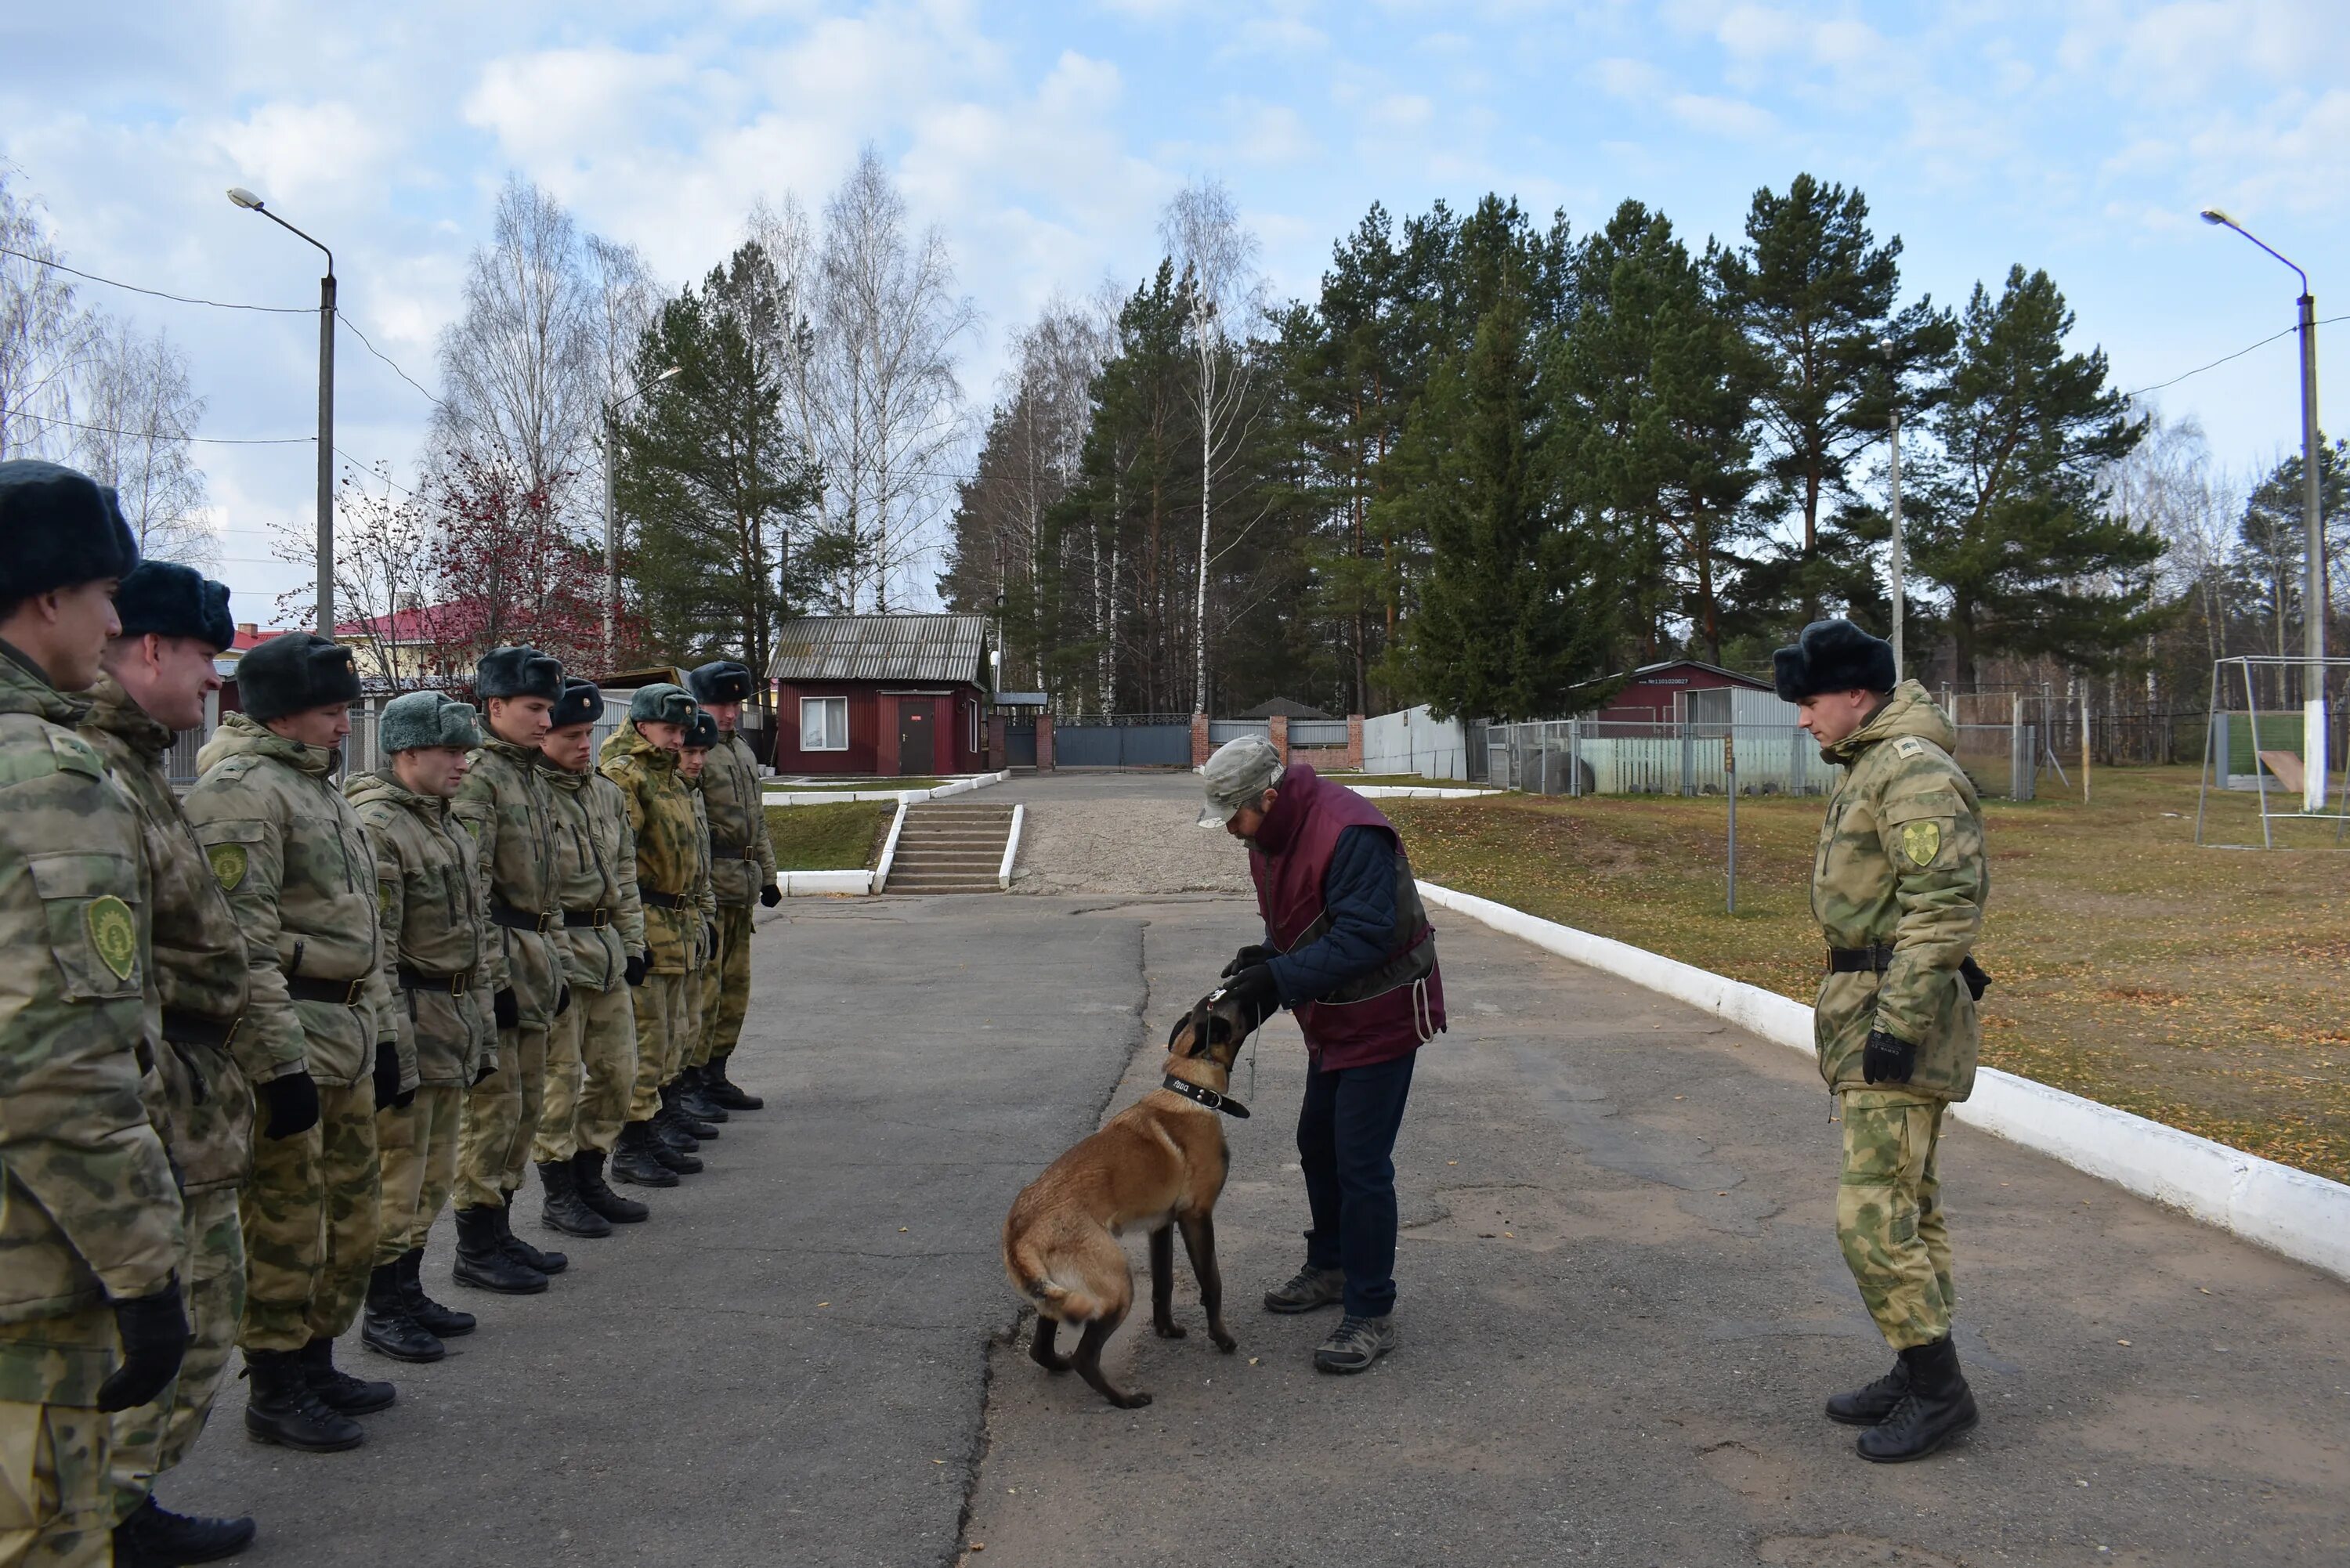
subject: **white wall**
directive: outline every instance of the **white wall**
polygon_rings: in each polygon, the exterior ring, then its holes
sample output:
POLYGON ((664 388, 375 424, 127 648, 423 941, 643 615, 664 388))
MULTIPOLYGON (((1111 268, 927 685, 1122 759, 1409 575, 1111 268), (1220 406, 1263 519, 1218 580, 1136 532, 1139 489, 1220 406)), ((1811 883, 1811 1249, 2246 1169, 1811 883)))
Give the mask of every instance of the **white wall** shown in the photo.
POLYGON ((1373 774, 1409 774, 1432 778, 1463 780, 1467 779, 1465 736, 1459 720, 1436 720, 1426 704, 1405 711, 1366 719, 1364 729, 1363 772, 1373 774))

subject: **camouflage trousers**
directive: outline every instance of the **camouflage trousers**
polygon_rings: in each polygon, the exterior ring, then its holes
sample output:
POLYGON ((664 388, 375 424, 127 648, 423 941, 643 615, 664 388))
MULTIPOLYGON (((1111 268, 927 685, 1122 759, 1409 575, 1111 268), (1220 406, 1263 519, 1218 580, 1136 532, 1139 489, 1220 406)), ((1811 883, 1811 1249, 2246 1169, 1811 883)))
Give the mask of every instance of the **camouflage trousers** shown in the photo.
POLYGON ((111 1563, 110 1418, 96 1408, 97 1390, 119 1361, 119 1343, 112 1312, 102 1304, 66 1315, 0 1325, 0 1568, 103 1568, 111 1563))
POLYGON ((681 1005, 685 1017, 684 1031, 678 1048, 672 1053, 668 1076, 673 1077, 687 1068, 705 1065, 710 1054, 710 1043, 706 1026, 710 1010, 710 1000, 715 990, 716 967, 712 965, 684 975, 681 1005))
POLYGON ((184 1205, 190 1251, 180 1270, 192 1335, 174 1383, 154 1403, 112 1416, 110 1470, 116 1522, 129 1516, 149 1494, 157 1477, 180 1464, 195 1445, 230 1370, 245 1299, 245 1262, 237 1189, 224 1186, 188 1196, 184 1205))
POLYGON ((380 1179, 372 1085, 365 1077, 354 1085, 319 1085, 320 1121, 303 1134, 281 1139, 255 1138, 253 1174, 240 1201, 246 1262, 246 1303, 237 1343, 246 1350, 300 1350, 311 1338, 338 1336, 355 1322, 375 1260, 380 1211, 380 1179))
POLYGON ((1931 1343, 1949 1335, 1955 1302, 1951 1257, 1937 1170, 1937 1152, 1947 1102, 1900 1090, 1847 1089, 1841 1094, 1844 1144, 1837 1207, 1838 1240, 1866 1306, 1887 1341, 1896 1351, 1931 1343))
POLYGON ((736 1048, 746 1014, 751 976, 750 947, 754 926, 754 905, 720 905, 718 909, 719 947, 714 961, 704 972, 702 997, 704 1013, 703 1054, 695 1066, 728 1057, 736 1048))
POLYGON ((583 1148, 608 1154, 627 1113, 637 1071, 637 1036, 630 987, 619 985, 602 991, 575 985, 572 1006, 556 1021, 549 1039, 546 1092, 532 1157, 539 1164, 567 1160, 583 1148))
POLYGON ((459 1209, 500 1206, 522 1184, 539 1116, 545 1085, 548 1036, 546 1029, 526 1026, 498 1031, 497 1071, 464 1093, 453 1203, 459 1209))
POLYGON ((639 1059, 628 1113, 629 1121, 649 1121, 660 1108, 658 1089, 676 1075, 689 1034, 691 1014, 687 1003, 689 990, 698 992, 699 974, 652 972, 631 994, 639 1059))
POLYGON ((450 1197, 456 1172, 463 1088, 455 1085, 421 1085, 409 1107, 378 1111, 377 1125, 381 1176, 380 1231, 374 1261, 379 1267, 395 1262, 407 1252, 423 1246, 432 1226, 450 1197))

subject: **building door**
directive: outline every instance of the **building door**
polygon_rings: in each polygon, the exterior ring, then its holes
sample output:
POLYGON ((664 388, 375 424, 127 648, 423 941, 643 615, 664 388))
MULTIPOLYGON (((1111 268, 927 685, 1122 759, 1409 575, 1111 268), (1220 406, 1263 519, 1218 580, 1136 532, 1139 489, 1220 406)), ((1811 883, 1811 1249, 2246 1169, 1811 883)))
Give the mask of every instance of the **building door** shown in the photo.
POLYGON ((935 766, 934 715, 931 703, 902 701, 899 705, 899 773, 900 776, 926 776, 933 774, 935 766))

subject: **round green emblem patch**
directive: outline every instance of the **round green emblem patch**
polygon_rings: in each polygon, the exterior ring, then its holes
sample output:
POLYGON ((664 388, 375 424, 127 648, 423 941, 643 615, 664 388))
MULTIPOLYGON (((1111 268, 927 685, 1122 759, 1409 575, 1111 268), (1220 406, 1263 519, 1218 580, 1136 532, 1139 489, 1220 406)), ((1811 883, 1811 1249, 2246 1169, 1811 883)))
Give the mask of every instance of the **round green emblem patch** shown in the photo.
POLYGON ((119 979, 128 980, 133 971, 136 959, 136 925, 130 908, 119 898, 109 895, 97 898, 86 908, 86 925, 95 953, 119 979))
POLYGON ((1940 843, 1940 831, 1938 822, 1919 821, 1905 825, 1902 835, 1902 846, 1905 855, 1920 867, 1930 864, 1938 855, 1940 843))
POLYGON ((246 849, 241 845, 225 843, 213 846, 207 850, 208 860, 217 880, 224 890, 232 890, 240 884, 246 873, 248 863, 246 849))

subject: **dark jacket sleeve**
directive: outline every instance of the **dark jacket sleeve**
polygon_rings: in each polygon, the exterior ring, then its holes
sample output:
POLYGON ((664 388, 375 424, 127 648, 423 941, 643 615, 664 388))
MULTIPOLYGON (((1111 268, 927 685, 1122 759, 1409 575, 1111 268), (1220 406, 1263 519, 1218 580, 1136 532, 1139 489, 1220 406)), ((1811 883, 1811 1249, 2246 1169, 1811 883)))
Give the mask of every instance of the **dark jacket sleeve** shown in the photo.
POLYGON ((1389 836, 1377 827, 1358 826, 1346 829, 1339 836, 1324 878, 1324 904, 1330 919, 1323 937, 1270 962, 1284 1006, 1314 1001, 1330 993, 1348 980, 1373 969, 1386 958, 1395 922, 1395 846, 1389 836))

